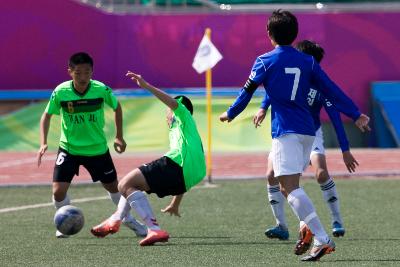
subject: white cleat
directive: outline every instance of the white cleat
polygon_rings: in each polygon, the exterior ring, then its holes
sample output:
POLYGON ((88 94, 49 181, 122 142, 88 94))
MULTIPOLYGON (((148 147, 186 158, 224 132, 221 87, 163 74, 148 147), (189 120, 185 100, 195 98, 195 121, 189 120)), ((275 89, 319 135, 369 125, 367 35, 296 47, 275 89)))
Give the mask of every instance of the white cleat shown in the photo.
POLYGON ((68 238, 69 236, 70 235, 66 235, 57 230, 56 233, 56 237, 59 238, 68 238))
POLYGON ((124 225, 133 231, 134 231, 137 237, 146 237, 147 235, 147 227, 135 219, 131 220, 127 220, 123 219, 122 221, 124 225))

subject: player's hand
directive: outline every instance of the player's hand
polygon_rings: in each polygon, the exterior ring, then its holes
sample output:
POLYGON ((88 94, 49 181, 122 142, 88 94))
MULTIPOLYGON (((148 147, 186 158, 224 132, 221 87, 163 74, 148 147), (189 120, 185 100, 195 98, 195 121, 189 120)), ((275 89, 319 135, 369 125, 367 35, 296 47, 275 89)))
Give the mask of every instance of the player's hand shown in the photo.
POLYGON ((172 205, 168 205, 166 208, 162 209, 161 208, 161 212, 165 213, 169 213, 172 217, 172 215, 179 217, 181 217, 181 216, 179 212, 179 207, 177 206, 172 205))
POLYGON ((261 108, 260 108, 256 114, 254 115, 253 119, 253 123, 255 126, 255 128, 259 127, 265 118, 266 116, 266 110, 261 108))
POLYGON ((142 88, 146 88, 148 87, 148 83, 143 79, 141 75, 134 73, 130 71, 129 70, 126 74, 126 76, 130 78, 132 80, 136 82, 138 86, 142 88))
POLYGON ((42 144, 37 153, 37 166, 39 167, 41 165, 41 161, 42 157, 45 153, 47 151, 48 145, 46 144, 43 145, 42 144))
POLYGON ((347 168, 350 173, 355 172, 357 166, 359 166, 359 164, 353 156, 350 151, 346 151, 342 153, 343 159, 344 162, 347 168))
POLYGON ((371 130, 368 124, 370 120, 370 119, 367 115, 363 114, 361 114, 359 118, 355 121, 356 126, 361 130, 361 132, 369 131, 371 130))
POLYGON ((222 113, 219 117, 220 121, 223 122, 228 121, 226 122, 230 122, 233 120, 229 118, 227 112, 222 113))
POLYGON ((124 139, 122 138, 115 138, 114 143, 114 148, 117 153, 123 153, 125 150, 127 145, 124 139))

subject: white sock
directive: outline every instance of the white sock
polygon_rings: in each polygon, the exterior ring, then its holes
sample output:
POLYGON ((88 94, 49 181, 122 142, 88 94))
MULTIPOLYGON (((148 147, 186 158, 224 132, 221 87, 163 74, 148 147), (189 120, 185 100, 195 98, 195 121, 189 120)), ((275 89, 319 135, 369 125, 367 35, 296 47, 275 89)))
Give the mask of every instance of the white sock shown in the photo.
POLYGON ((131 221, 136 219, 129 213, 129 212, 131 208, 130 207, 125 198, 121 196, 120 192, 113 193, 109 192, 108 193, 109 195, 114 204, 117 205, 117 210, 110 218, 110 219, 115 220, 121 220, 125 219, 127 221, 131 221))
POLYGON ((148 228, 152 230, 159 230, 160 228, 153 213, 152 209, 145 194, 141 191, 135 191, 127 197, 127 200, 130 205, 137 213, 141 218, 148 228))
POLYGON ((55 207, 57 210, 62 207, 70 204, 70 200, 68 195, 65 196, 67 197, 63 198, 65 199, 59 202, 54 199, 54 196, 52 197, 53 203, 55 207))
POLYGON ((122 196, 121 196, 117 207, 117 211, 110 217, 110 219, 115 220, 123 220, 125 217, 125 220, 130 220, 134 219, 132 215, 128 212, 132 209, 126 199, 122 196))
POLYGON ((340 212, 339 200, 334 181, 330 178, 324 183, 319 185, 322 191, 324 200, 326 201, 328 207, 329 207, 331 214, 332 223, 336 221, 340 223, 341 224, 343 224, 340 212))
POLYGON ((286 220, 284 209, 285 199, 284 195, 281 193, 279 185, 271 186, 268 185, 267 188, 269 202, 274 216, 276 220, 276 224, 281 226, 286 229, 287 229, 287 225, 286 220))
POLYGON ((298 217, 300 221, 302 221, 307 224, 310 229, 315 236, 314 241, 315 245, 319 245, 323 243, 326 243, 330 240, 326 232, 317 215, 313 205, 311 201, 307 195, 302 188, 298 188, 290 193, 287 198, 289 204, 292 208, 295 213, 298 217))

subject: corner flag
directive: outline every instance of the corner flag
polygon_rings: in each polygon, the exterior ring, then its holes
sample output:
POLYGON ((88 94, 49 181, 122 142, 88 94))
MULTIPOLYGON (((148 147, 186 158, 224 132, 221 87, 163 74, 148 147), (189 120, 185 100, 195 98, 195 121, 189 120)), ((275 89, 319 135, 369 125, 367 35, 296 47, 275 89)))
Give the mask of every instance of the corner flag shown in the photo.
POLYGON ((200 74, 207 70, 212 68, 223 58, 219 51, 217 49, 213 44, 207 34, 206 33, 201 41, 193 61, 192 67, 200 74))
POLYGON ((208 184, 211 185, 212 179, 212 171, 211 148, 211 116, 212 110, 211 101, 212 95, 211 91, 212 87, 212 73, 211 69, 222 59, 222 56, 215 46, 211 43, 211 29, 207 28, 205 32, 204 36, 200 43, 192 64, 193 68, 200 74, 206 71, 206 84, 207 106, 207 126, 208 130, 207 133, 208 137, 207 148, 207 169, 206 171, 208 179, 208 184))

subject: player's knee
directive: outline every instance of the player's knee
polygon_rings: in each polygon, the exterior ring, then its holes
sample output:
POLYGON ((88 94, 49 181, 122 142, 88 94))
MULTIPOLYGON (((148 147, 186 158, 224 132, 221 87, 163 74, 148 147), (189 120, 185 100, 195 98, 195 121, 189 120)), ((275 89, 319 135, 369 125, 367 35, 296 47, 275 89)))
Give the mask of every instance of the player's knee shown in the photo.
POLYGON ((318 168, 316 171, 316 178, 319 184, 325 183, 329 178, 329 175, 327 170, 322 168, 318 168))
POLYGON ((123 180, 119 181, 118 186, 118 191, 124 196, 125 196, 128 188, 127 185, 126 179, 121 179, 123 180))

